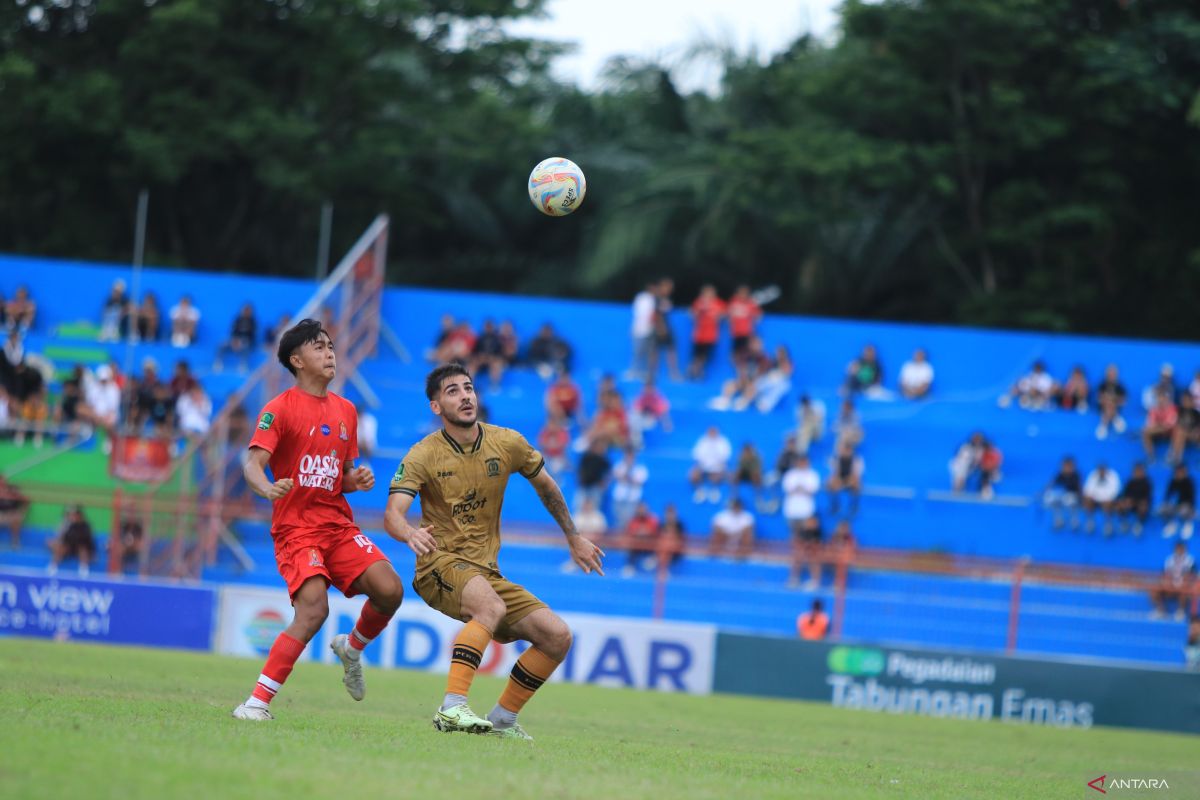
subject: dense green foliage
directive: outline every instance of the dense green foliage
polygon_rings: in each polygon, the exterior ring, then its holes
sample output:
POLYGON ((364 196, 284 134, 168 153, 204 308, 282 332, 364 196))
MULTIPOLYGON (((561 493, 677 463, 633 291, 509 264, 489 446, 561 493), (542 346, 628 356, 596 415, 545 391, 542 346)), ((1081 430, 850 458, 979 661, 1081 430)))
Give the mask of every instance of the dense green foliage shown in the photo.
MULTIPOLYGON (((0 796, 7 798, 76 798, 124 800, 326 798, 427 798, 460 795, 488 797, 541 796, 574 800, 704 800, 800 798, 956 800, 1002 798, 1024 800, 1081 796, 1087 781, 1106 771, 1153 777, 1194 764, 1196 736, 1101 728, 1084 730, 849 711, 827 705, 730 696, 691 696, 549 682, 521 713, 532 743, 434 731, 428 722, 443 693, 445 677, 428 673, 367 668, 367 699, 355 704, 342 689, 340 666, 300 662, 273 704, 274 723, 244 723, 229 718, 230 710, 250 691, 262 661, 183 652, 0 638, 0 712, 7 724, 0 726, 0 796)), ((500 678, 480 676, 470 692, 476 710, 485 709, 504 686, 500 678)))
POLYGON ((114 260, 129 259, 136 191, 151 190, 150 262, 304 275, 313 272, 321 202, 335 204, 335 251, 341 251, 379 210, 393 215, 391 279, 451 286, 626 298, 649 272, 675 274, 685 301, 702 281, 778 283, 785 293, 777 307, 822 314, 975 323, 1194 338, 1193 301, 1200 293, 1200 232, 1193 198, 1200 181, 1200 6, 1189 0, 846 0, 839 35, 829 43, 803 37, 767 64, 711 49, 696 56, 722 62, 726 77, 718 95, 681 95, 661 65, 617 60, 601 90, 589 94, 548 77, 555 46, 505 35, 506 21, 542 10, 537 0, 0 0, 0 250, 114 260), (543 219, 525 201, 523 182, 530 165, 552 153, 574 157, 589 175, 589 195, 580 213, 562 220, 543 219))

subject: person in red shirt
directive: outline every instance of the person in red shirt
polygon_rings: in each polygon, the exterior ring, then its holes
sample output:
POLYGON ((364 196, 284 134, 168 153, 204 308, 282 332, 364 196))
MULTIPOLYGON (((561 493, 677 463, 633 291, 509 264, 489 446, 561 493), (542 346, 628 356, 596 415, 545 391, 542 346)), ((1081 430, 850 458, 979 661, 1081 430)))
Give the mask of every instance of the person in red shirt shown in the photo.
POLYGON ((702 379, 719 338, 720 322, 726 314, 726 305, 718 296, 714 286, 706 285, 701 288, 700 294, 692 305, 691 312, 694 321, 692 338, 693 342, 691 361, 688 370, 688 377, 695 380, 702 379))
POLYGON ((1170 441, 1179 418, 1177 408, 1169 394, 1165 392, 1161 392, 1156 395, 1154 404, 1147 414, 1145 427, 1142 432, 1142 441, 1148 463, 1153 464, 1155 459, 1155 450, 1156 444, 1162 441, 1170 441))
POLYGON ((360 651, 382 632, 402 602, 403 584, 387 558, 356 525, 344 494, 372 489, 375 479, 369 467, 352 465, 358 454, 356 409, 353 404, 327 390, 337 371, 333 343, 319 320, 305 319, 284 333, 278 345, 278 359, 295 376, 296 385, 271 400, 263 409, 249 446, 249 455, 243 471, 247 484, 256 494, 273 502, 271 531, 280 575, 286 583, 294 608, 294 621, 276 638, 252 695, 232 712, 235 719, 272 720, 269 703, 290 674, 295 663, 328 615, 328 587, 332 584, 348 597, 364 593, 368 599, 351 634, 336 636, 330 646, 344 664, 344 686, 356 701, 365 695, 360 651), (269 465, 274 481, 264 472, 269 465))
POLYGON ((800 638, 807 640, 821 640, 827 636, 830 624, 829 616, 823 611, 823 605, 820 599, 814 599, 810 611, 797 616, 797 632, 800 638))
POLYGON ((548 415, 560 417, 564 420, 577 421, 582 421, 582 394, 580 388, 573 380, 569 372, 563 369, 558 375, 553 383, 547 388, 545 396, 545 407, 548 415))
POLYGON ((627 563, 622 571, 623 577, 632 577, 637 573, 640 561, 643 568, 647 568, 653 554, 657 551, 659 538, 661 531, 661 524, 658 516, 653 513, 645 502, 640 502, 633 516, 629 521, 624 532, 628 542, 628 552, 627 563))
POLYGON ((762 316, 761 308, 751 295, 749 285, 740 285, 729 300, 727 309, 732 339, 732 355, 735 366, 740 367, 745 353, 756 332, 756 327, 762 316))

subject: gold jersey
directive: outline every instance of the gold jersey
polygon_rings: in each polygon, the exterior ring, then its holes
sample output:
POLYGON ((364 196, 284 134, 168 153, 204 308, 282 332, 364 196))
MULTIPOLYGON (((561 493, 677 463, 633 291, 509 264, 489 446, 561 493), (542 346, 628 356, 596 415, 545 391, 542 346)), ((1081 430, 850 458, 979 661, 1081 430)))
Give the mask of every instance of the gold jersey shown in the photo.
POLYGON ((500 546, 500 519, 505 490, 510 476, 515 472, 530 480, 544 469, 544 458, 522 435, 511 429, 480 423, 478 436, 473 444, 463 448, 442 429, 430 434, 410 448, 390 482, 389 494, 402 492, 421 499, 421 526, 430 528, 439 552, 418 558, 417 572, 421 573, 424 564, 439 554, 452 553, 458 558, 498 572, 497 557, 500 546))

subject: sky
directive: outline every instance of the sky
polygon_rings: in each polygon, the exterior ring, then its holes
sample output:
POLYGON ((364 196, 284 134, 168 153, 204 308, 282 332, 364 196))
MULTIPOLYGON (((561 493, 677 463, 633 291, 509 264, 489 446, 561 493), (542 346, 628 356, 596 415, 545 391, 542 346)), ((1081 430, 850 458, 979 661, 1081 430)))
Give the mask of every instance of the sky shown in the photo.
POLYGON ((549 17, 537 20, 522 20, 510 26, 512 33, 577 44, 576 52, 561 57, 556 65, 556 77, 589 88, 597 88, 604 63, 613 55, 631 55, 654 58, 672 66, 675 79, 681 90, 715 90, 720 77, 719 71, 711 65, 680 63, 689 46, 699 40, 733 45, 743 55, 754 48, 764 60, 786 48, 800 34, 807 31, 820 36, 832 35, 839 0, 549 0, 546 7, 549 17))

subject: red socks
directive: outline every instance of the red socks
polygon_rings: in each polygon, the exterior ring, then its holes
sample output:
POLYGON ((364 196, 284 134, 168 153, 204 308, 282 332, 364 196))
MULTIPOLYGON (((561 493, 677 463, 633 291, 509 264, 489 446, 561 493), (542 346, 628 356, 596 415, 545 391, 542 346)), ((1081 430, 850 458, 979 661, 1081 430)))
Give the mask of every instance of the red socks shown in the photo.
POLYGON ((351 648, 360 651, 383 631, 391 619, 392 615, 385 615, 374 609, 369 601, 364 603, 360 616, 352 632, 348 637, 348 642, 351 648))
POLYGON ((305 648, 306 644, 282 632, 275 641, 270 651, 265 665, 252 694, 252 698, 258 700, 264 705, 268 704, 293 670, 294 664, 305 648))

